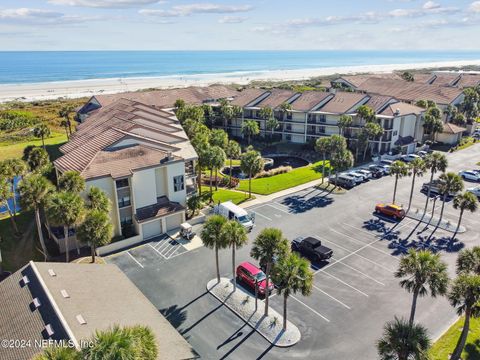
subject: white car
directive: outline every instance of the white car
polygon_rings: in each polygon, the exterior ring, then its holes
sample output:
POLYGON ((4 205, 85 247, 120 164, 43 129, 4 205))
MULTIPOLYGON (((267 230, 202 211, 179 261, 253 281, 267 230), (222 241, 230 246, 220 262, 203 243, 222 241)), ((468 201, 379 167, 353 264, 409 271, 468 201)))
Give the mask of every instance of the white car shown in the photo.
POLYGON ((339 175, 346 176, 348 176, 349 177, 355 181, 355 184, 359 184, 363 182, 363 176, 355 175, 350 172, 346 172, 339 175))
POLYGON ((408 163, 414 160, 414 159, 421 158, 419 155, 413 154, 409 154, 407 155, 402 155, 401 160, 408 163))
POLYGON ((467 192, 469 192, 473 194, 479 198, 480 200, 480 186, 478 186, 476 187, 467 189, 467 192))
POLYGON ((364 169, 359 169, 355 171, 361 174, 363 174, 366 179, 371 179, 372 177, 372 172, 368 170, 364 169))
POLYGON ((393 163, 393 161, 391 160, 381 160, 380 162, 380 166, 381 165, 391 166, 393 163))
POLYGON ((353 170, 346 173, 351 176, 358 178, 357 177, 362 179, 362 182, 367 180, 368 179, 367 175, 357 170, 353 170))
POLYGON ((476 181, 480 181, 480 175, 478 172, 474 171, 468 171, 466 170, 459 172, 459 174, 464 180, 476 181))
POLYGON ((423 151, 418 151, 417 155, 421 157, 421 158, 425 158, 428 154, 427 152, 422 150, 423 151))

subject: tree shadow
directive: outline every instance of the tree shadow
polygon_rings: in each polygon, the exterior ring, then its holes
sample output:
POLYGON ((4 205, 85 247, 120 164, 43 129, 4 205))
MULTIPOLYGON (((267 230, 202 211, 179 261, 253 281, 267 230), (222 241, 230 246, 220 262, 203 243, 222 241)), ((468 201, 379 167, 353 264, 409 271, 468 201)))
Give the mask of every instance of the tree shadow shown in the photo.
POLYGON ((313 196, 305 200, 305 196, 298 195, 294 195, 283 199, 280 203, 285 206, 289 208, 290 212, 296 214, 301 213, 317 208, 322 208, 327 206, 331 204, 334 200, 330 197, 317 196, 313 196))
POLYGON ((207 318, 215 312, 225 304, 221 303, 219 305, 215 307, 187 328, 181 331, 180 332, 181 335, 184 335, 190 331, 207 318))
POLYGON ((466 354, 466 360, 479 360, 480 358, 480 339, 477 339, 472 342, 466 345, 464 351, 466 354))
POLYGON ((177 329, 184 323, 187 317, 187 312, 181 308, 180 309, 177 305, 173 305, 167 308, 161 309, 158 311, 169 321, 171 325, 177 329))
POLYGON ((226 353, 220 358, 220 360, 227 359, 228 359, 231 354, 235 351, 250 337, 255 333, 255 330, 253 328, 248 334, 244 336, 242 340, 240 341, 234 346, 226 353))

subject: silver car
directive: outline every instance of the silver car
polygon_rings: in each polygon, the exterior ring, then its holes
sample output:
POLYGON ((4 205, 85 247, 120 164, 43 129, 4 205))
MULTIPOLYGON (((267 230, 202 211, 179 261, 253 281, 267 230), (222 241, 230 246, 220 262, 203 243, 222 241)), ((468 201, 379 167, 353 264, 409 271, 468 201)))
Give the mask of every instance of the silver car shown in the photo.
POLYGON ((368 170, 364 169, 360 169, 355 171, 358 173, 363 174, 366 179, 371 179, 372 177, 372 172, 368 170))

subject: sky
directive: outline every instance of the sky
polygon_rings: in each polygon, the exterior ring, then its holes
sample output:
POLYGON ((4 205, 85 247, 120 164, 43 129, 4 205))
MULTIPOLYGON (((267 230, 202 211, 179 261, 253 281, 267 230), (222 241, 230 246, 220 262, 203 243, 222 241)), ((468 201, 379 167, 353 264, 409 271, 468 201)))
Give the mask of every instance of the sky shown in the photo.
POLYGON ((208 0, 204 2, 178 0, 0 0, 0 50, 328 50, 480 50, 480 1, 476 0, 278 0, 208 0))

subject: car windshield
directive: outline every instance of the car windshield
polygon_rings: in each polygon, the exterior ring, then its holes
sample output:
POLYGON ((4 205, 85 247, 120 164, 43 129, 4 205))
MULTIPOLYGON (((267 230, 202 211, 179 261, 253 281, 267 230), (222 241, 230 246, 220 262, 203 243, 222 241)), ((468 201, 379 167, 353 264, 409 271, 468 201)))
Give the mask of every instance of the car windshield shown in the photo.
POLYGON ((245 223, 249 221, 250 219, 247 215, 243 215, 243 216, 238 217, 238 221, 241 223, 245 223))
POLYGON ((266 277, 266 276, 263 271, 261 271, 255 275, 256 280, 259 282, 263 281, 266 277))

